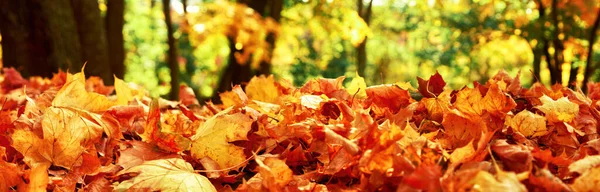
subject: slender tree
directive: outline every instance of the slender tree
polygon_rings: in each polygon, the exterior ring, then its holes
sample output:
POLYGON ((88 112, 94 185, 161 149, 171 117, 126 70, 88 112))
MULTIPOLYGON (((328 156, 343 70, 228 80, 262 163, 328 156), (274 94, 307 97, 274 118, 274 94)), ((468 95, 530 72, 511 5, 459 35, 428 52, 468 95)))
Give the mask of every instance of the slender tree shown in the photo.
POLYGON ((171 80, 170 85, 171 85, 171 89, 169 97, 172 100, 178 100, 179 96, 179 72, 180 74, 179 66, 177 60, 177 53, 176 40, 173 35, 174 31, 170 11, 170 0, 163 0, 163 11, 165 18, 165 22, 167 27, 168 43, 168 47, 169 45, 167 60, 170 71, 171 80))
MULTIPOLYGON (((365 74, 367 62, 367 53, 366 46, 368 38, 366 36, 363 41, 364 42, 361 42, 357 48, 357 71, 360 76, 365 77, 366 74, 365 74)), ((363 0, 357 0, 358 8, 358 12, 360 16, 365 22, 368 26, 371 18, 372 12, 372 8, 373 0, 370 0, 367 6, 364 5, 363 0)))
POLYGON ((594 51, 593 45, 595 44, 597 37, 597 31, 600 25, 600 10, 599 10, 595 19, 593 25, 590 29, 590 33, 588 37, 588 43, 589 41, 587 52, 588 53, 587 57, 586 64, 582 86, 582 89, 584 92, 587 91, 587 83, 590 79, 590 78, 594 73, 596 71, 597 67, 593 61, 593 57, 594 51))

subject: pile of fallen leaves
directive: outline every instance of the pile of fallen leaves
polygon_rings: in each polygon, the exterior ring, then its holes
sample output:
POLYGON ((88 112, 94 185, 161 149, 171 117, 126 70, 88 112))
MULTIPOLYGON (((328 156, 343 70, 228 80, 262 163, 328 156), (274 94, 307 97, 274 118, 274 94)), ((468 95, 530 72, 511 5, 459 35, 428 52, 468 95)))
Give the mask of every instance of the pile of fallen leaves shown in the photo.
POLYGON ((438 73, 426 80, 420 79, 417 90, 405 82, 366 87, 363 78, 354 78, 346 89, 342 84, 344 78, 311 80, 299 89, 284 81, 276 83, 272 77, 257 77, 252 79, 243 90, 239 85, 220 95, 223 104, 199 104, 189 87, 180 87, 181 100, 177 102, 149 98, 143 88, 115 79, 115 86, 105 86, 101 79, 93 77, 86 79, 83 73, 72 74, 60 72, 51 79, 36 78, 25 79, 14 69, 5 68, 0 79, 1 103, 0 119, 0 190, 117 191, 133 190, 152 191, 338 191, 348 189, 368 191, 466 191, 584 191, 597 190, 600 184, 600 142, 598 135, 600 84, 589 84, 589 95, 556 85, 549 88, 537 83, 527 89, 522 87, 518 76, 513 78, 502 72, 484 84, 474 83, 473 88, 449 89, 438 73), (418 92, 423 97, 417 101, 411 97, 411 92, 418 92))

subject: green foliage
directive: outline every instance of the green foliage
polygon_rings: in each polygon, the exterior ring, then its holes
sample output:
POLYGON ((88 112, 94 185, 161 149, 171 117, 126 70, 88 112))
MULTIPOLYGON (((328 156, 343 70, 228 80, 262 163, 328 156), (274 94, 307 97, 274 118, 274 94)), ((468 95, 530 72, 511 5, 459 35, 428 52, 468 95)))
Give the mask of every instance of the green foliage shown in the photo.
POLYGON ((126 56, 126 66, 125 81, 132 82, 145 87, 150 93, 154 97, 161 95, 166 95, 169 91, 169 87, 165 86, 170 80, 169 72, 165 62, 165 53, 167 49, 166 38, 166 26, 162 20, 164 16, 162 14, 160 4, 157 4, 152 7, 150 1, 127 0, 127 4, 125 12, 124 38, 125 42, 126 56))

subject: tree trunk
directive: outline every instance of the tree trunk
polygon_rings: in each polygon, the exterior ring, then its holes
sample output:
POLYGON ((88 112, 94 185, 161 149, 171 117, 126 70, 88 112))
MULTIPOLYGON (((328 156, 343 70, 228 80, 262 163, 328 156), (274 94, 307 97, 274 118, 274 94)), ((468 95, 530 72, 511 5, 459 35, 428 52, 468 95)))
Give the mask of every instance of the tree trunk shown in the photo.
MULTIPOLYGON (((267 34, 266 41, 268 45, 268 49, 266 53, 268 59, 264 60, 262 60, 259 66, 259 68, 257 72, 257 75, 266 75, 264 76, 271 74, 271 62, 273 55, 273 51, 275 50, 276 42, 277 35, 275 31, 271 31, 267 34)), ((279 23, 280 21, 281 16, 281 12, 283 8, 283 0, 272 0, 267 3, 270 6, 268 10, 269 10, 268 16, 272 18, 275 21, 279 23)), ((265 16, 265 14, 261 12, 261 15, 265 16)))
POLYGON ((554 71, 554 75, 552 84, 558 83, 562 83, 562 65, 564 62, 564 56, 563 54, 564 46, 562 42, 559 38, 560 30, 559 32, 558 23, 559 23, 558 16, 558 10, 557 3, 558 5, 558 0, 552 0, 552 4, 551 17, 555 29, 554 30, 554 36, 552 39, 552 44, 554 48, 555 51, 553 55, 553 60, 552 65, 551 72, 554 71))
POLYGON ((242 85, 242 87, 245 87, 244 83, 248 82, 252 77, 250 61, 246 63, 239 63, 235 57, 236 53, 241 54, 243 51, 243 49, 239 50, 235 48, 236 41, 230 37, 228 39, 229 43, 230 53, 228 59, 228 63, 226 68, 224 72, 223 72, 219 81, 218 89, 214 93, 212 99, 213 103, 221 103, 220 99, 219 94, 230 90, 233 85, 242 85))
MULTIPOLYGON (((361 77, 365 77, 366 75, 367 56, 366 46, 368 39, 366 36, 362 43, 361 42, 357 48, 357 72, 361 77)), ((358 2, 358 12, 360 17, 364 20, 368 27, 372 13, 372 8, 373 0, 370 1, 368 5, 365 10, 363 3, 363 0, 357 0, 358 2)))
POLYGON ((165 16, 165 22, 167 27, 168 43, 169 47, 168 52, 168 65, 170 70, 171 82, 170 81, 171 88, 169 98, 172 100, 179 100, 179 66, 177 60, 177 52, 175 43, 176 41, 173 35, 174 31, 172 24, 172 21, 170 11, 170 0, 163 0, 163 12, 165 16))
POLYGON ((82 60, 86 63, 86 68, 87 74, 94 76, 98 76, 103 79, 106 83, 111 85, 113 82, 112 72, 109 63, 109 57, 107 47, 106 34, 104 28, 104 24, 101 17, 98 2, 94 0, 71 0, 74 16, 76 20, 81 47, 82 60))
POLYGON ((597 36, 597 31, 600 25, 600 11, 598 11, 597 16, 591 29, 590 30, 590 34, 588 38, 589 43, 587 52, 588 52, 585 69, 583 82, 582 83, 582 89, 585 93, 587 90, 587 85, 586 85, 589 80, 589 79, 594 73, 596 69, 596 66, 592 66, 594 65, 593 58, 594 51, 593 46, 595 43, 597 36))
POLYGON ((76 23, 71 5, 69 0, 56 0, 52 1, 40 0, 21 0, 17 1, 0 1, 0 30, 3 36, 2 44, 4 64, 7 66, 15 66, 26 76, 32 75, 49 77, 60 68, 65 69, 69 69, 72 73, 81 70, 82 62, 81 57, 79 36, 77 32, 76 23))
POLYGON ((124 62, 125 58, 124 39, 123 33, 124 17, 125 4, 124 0, 107 0, 107 10, 105 18, 106 34, 108 46, 108 56, 111 70, 114 75, 119 78, 123 79, 125 72, 125 66, 124 62))
POLYGON ((539 79, 541 72, 541 64, 543 52, 544 51, 539 48, 534 48, 533 51, 534 55, 533 66, 533 73, 534 77, 533 78, 533 82, 537 82, 541 81, 539 79))

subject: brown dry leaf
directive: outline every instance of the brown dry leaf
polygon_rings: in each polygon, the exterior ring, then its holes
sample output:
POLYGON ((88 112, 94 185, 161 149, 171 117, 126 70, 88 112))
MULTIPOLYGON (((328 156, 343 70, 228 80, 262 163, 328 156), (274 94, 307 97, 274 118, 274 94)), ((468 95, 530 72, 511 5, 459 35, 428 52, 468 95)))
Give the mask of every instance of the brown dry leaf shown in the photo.
POLYGON ((192 188, 194 191, 211 192, 217 190, 207 178, 195 172, 192 166, 184 160, 179 158, 171 158, 169 159, 164 159, 147 161, 142 164, 120 172, 119 175, 134 173, 138 173, 140 174, 131 179, 122 182, 117 185, 115 189, 117 191, 188 191, 192 188))
POLYGON ((507 117, 505 123, 507 125, 511 127, 527 137, 538 137, 546 135, 548 132, 546 125, 546 118, 543 116, 535 114, 527 110, 523 110, 513 117, 507 117))
POLYGON ((85 76, 82 67, 82 72, 72 75, 67 73, 67 80, 64 86, 57 92, 56 96, 52 102, 52 106, 70 107, 77 108, 88 111, 93 112, 103 112, 116 104, 105 96, 97 93, 86 91, 86 85, 85 76))
POLYGON ((579 105, 576 104, 570 101, 567 97, 563 97, 556 100, 554 100, 546 95, 539 98, 543 105, 535 107, 545 113, 547 118, 549 122, 571 122, 575 118, 579 111, 579 105))
POLYGON ((253 120, 246 115, 240 113, 228 114, 232 111, 232 107, 217 114, 209 119, 196 131, 196 135, 192 136, 191 152, 192 156, 197 159, 208 157, 217 162, 221 169, 230 168, 241 165, 246 159, 243 148, 234 145, 229 142, 232 142, 242 140, 247 140, 247 134, 251 127, 253 120))

